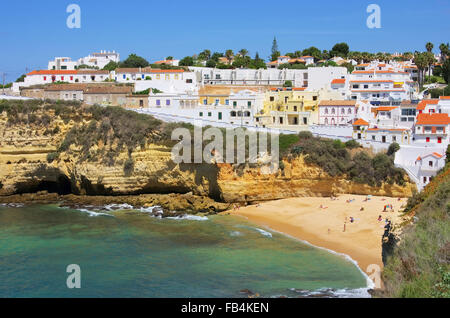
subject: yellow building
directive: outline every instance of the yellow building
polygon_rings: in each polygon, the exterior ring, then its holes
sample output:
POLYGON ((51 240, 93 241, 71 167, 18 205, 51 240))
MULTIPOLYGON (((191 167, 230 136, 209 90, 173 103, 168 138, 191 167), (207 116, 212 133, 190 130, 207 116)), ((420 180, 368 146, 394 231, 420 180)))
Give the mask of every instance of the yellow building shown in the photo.
POLYGON ((317 123, 318 114, 319 94, 316 92, 305 91, 305 88, 283 88, 279 89, 273 88, 265 93, 264 106, 262 112, 256 116, 258 125, 263 127, 280 128, 298 130, 306 130, 309 125, 317 123))

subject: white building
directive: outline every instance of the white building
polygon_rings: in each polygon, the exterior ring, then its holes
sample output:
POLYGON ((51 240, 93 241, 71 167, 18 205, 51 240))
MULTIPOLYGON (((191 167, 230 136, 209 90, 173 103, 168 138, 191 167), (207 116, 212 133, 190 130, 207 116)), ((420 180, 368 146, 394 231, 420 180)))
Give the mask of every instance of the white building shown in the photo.
POLYGON ((112 62, 116 62, 116 63, 120 62, 120 54, 115 52, 116 51, 109 52, 111 51, 100 51, 100 53, 93 53, 89 55, 86 57, 80 58, 78 61, 77 66, 83 65, 87 65, 91 67, 96 67, 100 69, 103 69, 108 63, 112 62))
POLYGON ((148 68, 120 68, 112 72, 112 77, 116 82, 123 83, 135 83, 135 91, 142 91, 151 88, 157 89, 166 93, 177 93, 196 92, 199 88, 196 75, 194 72, 187 72, 182 69, 169 69, 165 70, 148 68))
POLYGON ((235 93, 231 93, 226 101, 225 106, 219 103, 215 103, 211 105, 204 105, 199 103, 199 94, 185 94, 169 93, 151 94, 149 97, 149 110, 162 114, 191 119, 207 121, 211 124, 218 123, 226 123, 236 125, 255 126, 254 115, 263 107, 263 95, 250 90, 245 90, 235 93))
POLYGON ((350 86, 351 98, 357 100, 367 100, 376 105, 393 103, 394 102, 399 103, 404 100, 410 100, 414 99, 415 87, 411 74, 404 70, 402 65, 394 64, 383 64, 376 61, 375 62, 356 66, 356 70, 350 75, 350 86))
POLYGON ((332 80, 336 78, 341 78, 347 76, 347 69, 344 67, 311 67, 307 69, 261 69, 257 70, 253 69, 222 69, 198 67, 190 67, 189 69, 195 72, 197 80, 200 85, 255 85, 278 86, 283 86, 286 81, 291 81, 293 87, 301 87, 305 88, 309 91, 316 91, 322 89, 328 89, 332 80))
POLYGON ((56 57, 53 61, 49 61, 48 66, 48 70, 75 70, 77 66, 77 62, 73 61, 70 57, 56 57))
POLYGON ((357 110, 357 102, 353 100, 322 100, 319 105, 319 125, 343 126, 352 125, 352 124, 356 118, 357 110))
POLYGON ((427 114, 423 113, 417 115, 417 120, 415 126, 414 137, 416 143, 422 143, 427 145, 440 146, 446 148, 449 143, 449 139, 450 119, 448 113, 437 113, 427 114))
POLYGON ((437 173, 440 170, 445 166, 445 159, 444 155, 436 152, 417 157, 415 164, 415 169, 413 169, 417 171, 417 176, 419 180, 419 188, 425 187, 437 173))

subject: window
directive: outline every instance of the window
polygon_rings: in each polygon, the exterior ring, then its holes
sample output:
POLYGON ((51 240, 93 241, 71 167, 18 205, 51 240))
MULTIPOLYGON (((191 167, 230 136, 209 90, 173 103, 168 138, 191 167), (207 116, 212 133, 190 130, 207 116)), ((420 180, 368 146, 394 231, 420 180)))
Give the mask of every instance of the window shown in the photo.
POLYGON ((45 77, 44 75, 43 80, 46 81, 47 79, 46 75, 45 77))
POLYGON ((317 98, 317 96, 313 96, 313 101, 317 101, 318 96, 317 98))
POLYGON ((328 108, 325 109, 325 114, 328 114, 328 108))
POLYGON ((64 81, 64 76, 61 76, 61 81, 64 81))
POLYGON ((377 140, 376 139, 375 135, 373 135, 372 138, 373 141, 377 140))
POLYGON ((156 100, 156 105, 159 106, 161 105, 161 101, 159 100, 160 99, 156 100))
POLYGON ((186 83, 190 83, 189 84, 193 82, 192 79, 186 79, 186 83))
POLYGON ((219 112, 218 115, 218 119, 221 120, 222 120, 222 112, 219 112))
POLYGON ((427 177, 423 177, 423 183, 426 183, 427 181, 427 177))
POLYGON ((296 113, 297 109, 297 106, 294 106, 294 110, 296 113))
POLYGON ((352 114, 352 109, 350 107, 348 110, 348 114, 352 114))
POLYGON ((395 143, 397 141, 397 137, 395 136, 392 137, 392 138, 395 143))
POLYGON ((248 101, 248 106, 250 109, 252 105, 251 101, 248 101))
POLYGON ((426 142, 429 143, 430 141, 430 137, 426 137, 426 142))
POLYGON ((76 94, 73 94, 73 98, 75 101, 76 97, 76 94))
POLYGON ((166 100, 166 106, 170 106, 171 103, 170 100, 166 100))
POLYGON ((442 142, 442 137, 438 137, 437 140, 440 145, 442 142))
POLYGON ((359 87, 359 85, 353 85, 352 88, 354 89, 358 89, 359 87))
POLYGON ((73 81, 73 76, 70 76, 70 81, 73 81))
POLYGON ((126 75, 124 73, 123 78, 124 79, 126 79, 126 75))
POLYGON ((219 105, 220 100, 218 99, 215 100, 215 105, 219 105))
POLYGON ((307 118, 305 117, 303 117, 303 124, 306 125, 307 125, 307 118))
POLYGON ((207 105, 207 99, 204 99, 203 102, 204 105, 207 105))
POLYGON ((165 75, 165 80, 169 80, 170 79, 170 75, 168 74, 165 75))
POLYGON ((225 101, 225 105, 229 106, 227 105, 229 105, 229 100, 227 98, 225 101))
POLYGON ((341 114, 345 114, 345 109, 343 107, 341 110, 341 114))
POLYGON ((212 112, 208 112, 208 117, 212 117, 212 112))
POLYGON ((433 167, 433 161, 429 161, 429 167, 433 167))
POLYGON ((275 100, 274 96, 270 96, 269 100, 272 102, 275 100))
POLYGON ((199 112, 199 117, 203 117, 203 112, 199 112))
POLYGON ((233 101, 233 107, 236 107, 237 106, 237 102, 235 101, 233 101))
POLYGON ((335 114, 335 109, 333 107, 331 113, 334 114, 335 114))
POLYGON ((364 84, 364 88, 367 89, 370 87, 366 84, 365 86, 364 84))

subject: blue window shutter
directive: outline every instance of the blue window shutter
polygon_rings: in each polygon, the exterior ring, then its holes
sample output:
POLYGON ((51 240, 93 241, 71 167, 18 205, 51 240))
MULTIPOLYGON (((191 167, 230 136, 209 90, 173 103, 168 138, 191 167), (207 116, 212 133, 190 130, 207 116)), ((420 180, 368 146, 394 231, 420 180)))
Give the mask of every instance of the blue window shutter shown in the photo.
POLYGON ((123 78, 124 79, 126 79, 126 75, 124 73, 123 78))

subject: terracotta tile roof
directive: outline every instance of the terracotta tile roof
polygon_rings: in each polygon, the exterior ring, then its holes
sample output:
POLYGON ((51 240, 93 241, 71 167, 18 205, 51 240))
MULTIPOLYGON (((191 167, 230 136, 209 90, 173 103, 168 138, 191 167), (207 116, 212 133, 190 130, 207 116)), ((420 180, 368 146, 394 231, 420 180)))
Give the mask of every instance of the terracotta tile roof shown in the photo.
POLYGON ((450 100, 450 96, 440 96, 439 98, 442 100, 450 100))
POLYGON ((446 125, 450 124, 450 118, 447 113, 443 113, 427 114, 421 113, 423 114, 418 114, 417 119, 416 125, 446 125))
POLYGON ((391 111, 399 107, 383 106, 382 106, 380 107, 375 108, 375 111, 391 111))
POLYGON ((295 63, 297 62, 302 63, 306 63, 306 61, 304 59, 300 58, 294 58, 292 59, 291 59, 287 62, 291 63, 295 63))
POLYGON ((422 100, 418 105, 416 109, 419 110, 425 110, 426 106, 429 105, 434 105, 438 104, 439 100, 437 99, 431 99, 427 100, 422 100))
POLYGON ((333 79, 331 83, 332 84, 345 84, 346 80, 347 79, 333 79))
POLYGON ((356 106, 356 100, 324 100, 320 102, 319 106, 356 106))
POLYGON ((369 126, 369 123, 366 121, 362 119, 360 119, 356 120, 353 124, 353 126, 369 126))
POLYGON ((425 158, 429 156, 433 156, 437 158, 438 159, 442 158, 444 156, 438 153, 434 152, 433 153, 423 156, 424 157, 419 156, 416 160, 416 161, 420 161, 425 158))

